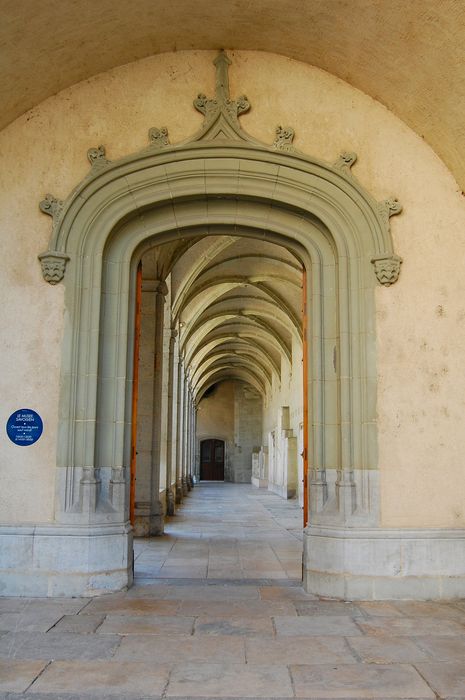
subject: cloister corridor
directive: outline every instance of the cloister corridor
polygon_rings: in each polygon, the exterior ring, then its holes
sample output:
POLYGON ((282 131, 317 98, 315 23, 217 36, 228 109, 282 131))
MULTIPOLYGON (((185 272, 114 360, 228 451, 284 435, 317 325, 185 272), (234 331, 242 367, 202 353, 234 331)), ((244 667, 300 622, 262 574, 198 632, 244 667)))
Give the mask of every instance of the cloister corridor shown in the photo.
POLYGON ((305 593, 300 585, 301 511, 294 500, 285 501, 275 495, 245 484, 201 483, 192 490, 173 518, 168 519, 164 536, 138 539, 135 545, 135 585, 128 591, 91 598, 0 598, 0 700, 91 700, 148 700, 205 698, 312 698, 465 698, 463 666, 465 655, 465 602, 445 603, 394 601, 353 603, 319 598, 305 593))

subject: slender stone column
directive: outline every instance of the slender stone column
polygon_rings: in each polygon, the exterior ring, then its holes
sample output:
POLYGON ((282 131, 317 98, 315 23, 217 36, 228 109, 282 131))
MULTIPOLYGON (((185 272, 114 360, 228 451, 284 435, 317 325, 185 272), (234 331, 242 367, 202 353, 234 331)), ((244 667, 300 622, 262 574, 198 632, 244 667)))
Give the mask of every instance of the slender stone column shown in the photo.
POLYGON ((188 492, 187 481, 187 477, 188 443, 189 422, 188 417, 189 396, 188 389, 188 372, 184 371, 183 416, 182 441, 182 490, 183 496, 186 496, 188 492))
POLYGON ((167 443, 166 474, 166 509, 167 515, 173 516, 175 512, 175 493, 172 488, 173 474, 173 443, 175 444, 175 440, 173 441, 173 430, 174 424, 173 417, 174 369, 174 354, 177 332, 173 327, 171 329, 169 344, 168 381, 168 386, 167 443))
POLYGON ((152 444, 151 485, 150 535, 162 535, 164 528, 164 513, 162 504, 159 497, 160 475, 161 437, 161 410, 163 386, 163 352, 164 310, 165 298, 168 291, 166 283, 161 281, 158 285, 155 292, 155 323, 154 346, 154 368, 153 391, 153 421, 152 444))
POLYGON ((187 452, 186 475, 186 484, 189 492, 192 488, 192 480, 191 478, 192 464, 192 407, 193 403, 191 386, 189 384, 188 395, 188 424, 187 447, 187 452))
POLYGON ((184 382, 183 384, 184 374, 183 360, 180 355, 178 359, 177 380, 177 399, 176 403, 177 407, 176 436, 176 455, 175 459, 176 475, 176 487, 175 498, 176 504, 181 504, 183 496, 182 481, 182 442, 183 420, 183 413, 184 407, 183 403, 184 389, 184 382))

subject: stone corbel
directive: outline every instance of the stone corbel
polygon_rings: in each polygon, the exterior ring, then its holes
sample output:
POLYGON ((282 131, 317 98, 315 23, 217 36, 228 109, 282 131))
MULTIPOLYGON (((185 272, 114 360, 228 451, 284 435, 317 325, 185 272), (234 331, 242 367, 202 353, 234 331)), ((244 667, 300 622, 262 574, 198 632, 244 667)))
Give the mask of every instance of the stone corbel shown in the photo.
POLYGON ((397 282, 400 272, 400 267, 402 262, 402 258, 394 254, 388 254, 390 255, 375 256, 371 261, 374 266, 375 274, 379 283, 384 286, 388 287, 397 282))
POLYGON ((346 174, 352 175, 351 169, 357 159, 357 154, 354 152, 343 152, 338 158, 333 165, 333 167, 346 174))
POLYGON ((42 212, 52 217, 54 226, 56 225, 61 215, 62 209, 63 211, 64 202, 50 194, 46 194, 44 199, 39 203, 39 207, 42 212))
POLYGON ((385 223, 388 228, 389 226, 389 219, 393 216, 400 214, 402 211, 402 206, 400 202, 395 198, 390 198, 378 203, 378 210, 385 223))
POLYGON ((291 127, 287 127, 277 126, 276 131, 276 135, 275 139, 273 143, 273 148, 284 151, 291 151, 293 148, 293 141, 295 134, 295 130, 291 127))
POLYGON ((87 152, 87 157, 90 163, 92 168, 91 172, 94 172, 98 169, 100 169, 110 164, 110 161, 106 157, 106 153, 105 148, 102 144, 97 147, 90 148, 87 152))
POLYGON ((159 128, 155 127, 150 128, 148 134, 150 146, 157 148, 162 148, 166 146, 170 145, 167 126, 159 128))
POLYGON ((56 251, 48 251, 39 255, 38 258, 41 264, 43 279, 51 285, 56 285, 63 279, 66 269, 66 265, 70 258, 66 254, 56 251))

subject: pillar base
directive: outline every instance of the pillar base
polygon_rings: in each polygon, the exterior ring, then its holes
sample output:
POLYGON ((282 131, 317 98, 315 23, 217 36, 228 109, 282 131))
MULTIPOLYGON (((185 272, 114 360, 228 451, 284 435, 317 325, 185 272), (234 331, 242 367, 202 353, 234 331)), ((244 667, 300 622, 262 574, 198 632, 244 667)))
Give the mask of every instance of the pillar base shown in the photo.
POLYGON ((182 494, 183 496, 187 496, 188 492, 189 488, 188 490, 187 480, 186 477, 182 477, 182 494))
POLYGON ((183 495, 182 481, 178 480, 176 483, 175 490, 175 503, 178 505, 182 503, 183 495))
POLYGON ((452 599, 465 597, 465 530, 409 530, 354 527, 350 528, 310 525, 304 531, 304 588, 308 593, 347 600, 426 599, 452 599))
POLYGON ((173 487, 167 489, 166 494, 166 512, 167 516, 174 516, 175 514, 175 496, 173 491, 173 487))
POLYGON ((131 586, 133 581, 132 562, 132 529, 127 523, 118 525, 80 526, 49 525, 39 526, 0 526, 0 549, 2 553, 2 569, 0 573, 0 596, 58 597, 90 597, 122 590, 131 586))

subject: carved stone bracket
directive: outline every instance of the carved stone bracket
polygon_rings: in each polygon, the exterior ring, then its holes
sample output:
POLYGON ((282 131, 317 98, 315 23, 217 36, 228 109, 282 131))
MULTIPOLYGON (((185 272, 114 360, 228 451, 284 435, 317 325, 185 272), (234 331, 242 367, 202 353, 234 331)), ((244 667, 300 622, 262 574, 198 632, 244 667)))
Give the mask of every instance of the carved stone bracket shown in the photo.
POLYGON ((170 144, 168 134, 168 130, 166 126, 159 128, 153 127, 149 130, 148 134, 150 145, 157 148, 161 148, 170 144))
POLYGON ((294 129, 290 127, 286 127, 278 126, 276 129, 276 135, 275 139, 273 143, 273 147, 278 150, 289 151, 293 149, 293 145, 292 145, 295 134, 294 129))
POLYGON ((374 271, 379 283, 384 286, 389 287, 397 281, 399 277, 402 260, 398 255, 392 254, 388 255, 378 256, 370 260, 374 266, 374 271))
POLYGON ((52 217, 54 225, 56 224, 60 217, 64 204, 62 200, 56 198, 50 194, 46 194, 44 199, 39 203, 39 207, 42 212, 52 217))
POLYGON ((42 272, 45 281, 52 285, 59 283, 63 278, 65 273, 66 265, 69 260, 69 256, 60 252, 54 251, 48 251, 39 255, 38 258, 41 264, 42 272))
POLYGON ((338 158, 332 166, 347 174, 351 174, 351 169, 357 159, 357 154, 354 152, 343 152, 338 158))
POLYGON ((397 215, 402 212, 402 205, 396 198, 390 198, 378 203, 378 210, 386 225, 389 227, 389 220, 391 216, 397 215))
POLYGON ((87 152, 87 157, 92 167, 92 170, 100 169, 110 164, 110 161, 106 159, 106 155, 105 148, 102 144, 97 147, 90 148, 87 152))

